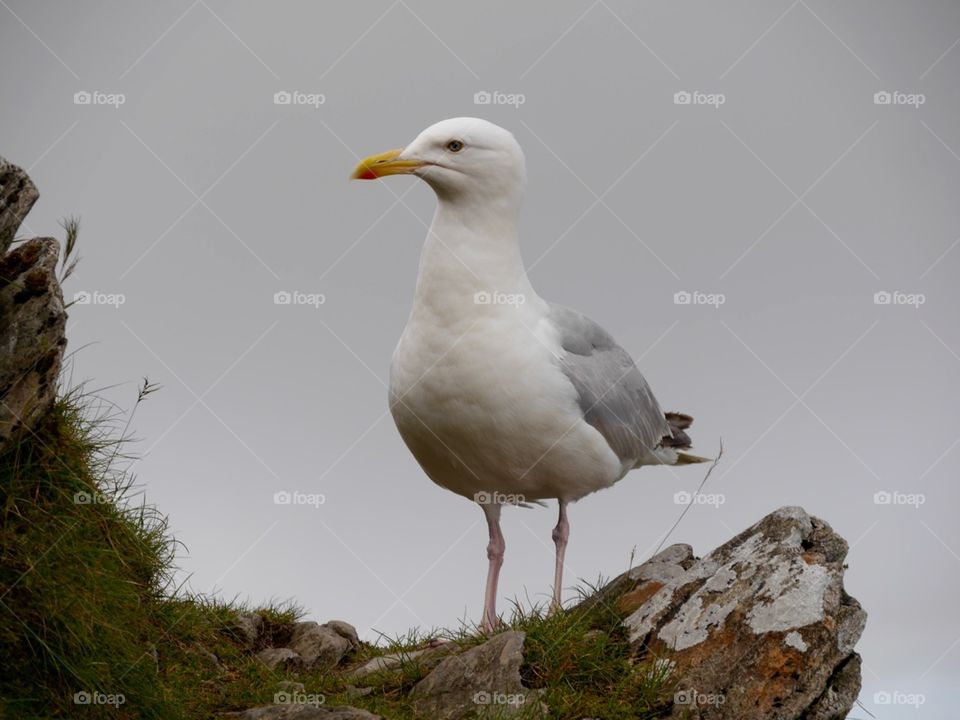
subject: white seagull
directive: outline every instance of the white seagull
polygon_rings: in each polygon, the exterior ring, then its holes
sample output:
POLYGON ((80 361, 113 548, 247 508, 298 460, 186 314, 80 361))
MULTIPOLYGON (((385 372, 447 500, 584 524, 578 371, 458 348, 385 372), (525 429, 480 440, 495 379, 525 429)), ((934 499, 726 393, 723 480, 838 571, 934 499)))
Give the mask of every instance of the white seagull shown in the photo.
POLYGON ((677 465, 707 461, 688 453, 690 415, 664 412, 629 354, 598 324, 575 311, 549 303, 538 296, 527 278, 518 243, 518 218, 526 185, 525 159, 519 144, 509 131, 479 118, 454 118, 430 126, 405 147, 363 159, 352 174, 354 179, 372 179, 401 174, 416 175, 433 188, 439 202, 422 251, 412 310, 390 365, 389 404, 398 430, 412 454, 433 482, 481 505, 489 528, 488 561, 482 628, 490 632, 500 623, 496 611, 497 583, 506 545, 500 526, 501 506, 558 499, 560 516, 552 535, 556 549, 552 609, 560 608, 564 556, 569 534, 566 506, 595 491, 611 486, 633 469, 646 465, 677 465))

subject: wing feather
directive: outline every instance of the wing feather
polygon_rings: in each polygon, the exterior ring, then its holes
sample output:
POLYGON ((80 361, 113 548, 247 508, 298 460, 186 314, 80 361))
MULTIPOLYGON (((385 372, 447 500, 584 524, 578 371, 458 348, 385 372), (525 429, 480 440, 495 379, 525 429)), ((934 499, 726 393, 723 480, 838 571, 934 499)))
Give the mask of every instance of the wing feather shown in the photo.
POLYGON ((579 313, 561 306, 551 305, 549 320, 558 328, 564 353, 560 361, 562 369, 578 393, 578 403, 586 421, 603 436, 622 462, 633 465, 662 444, 663 439, 672 437, 671 427, 645 379, 628 353, 598 324, 579 313))

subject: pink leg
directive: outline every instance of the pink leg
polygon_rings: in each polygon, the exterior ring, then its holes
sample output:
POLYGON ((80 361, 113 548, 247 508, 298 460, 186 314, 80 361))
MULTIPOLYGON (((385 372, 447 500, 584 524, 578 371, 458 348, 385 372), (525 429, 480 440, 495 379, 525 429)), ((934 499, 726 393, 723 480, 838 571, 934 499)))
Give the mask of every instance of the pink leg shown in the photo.
POLYGON ((565 553, 569 536, 569 525, 566 513, 566 501, 560 499, 559 504, 559 515, 558 522, 552 533, 552 537, 556 547, 555 576, 551 611, 555 612, 561 609, 561 602, 562 580, 565 553))
POLYGON ((486 504, 481 506, 486 516, 489 532, 489 543, 487 549, 489 564, 485 591, 482 630, 488 633, 493 631, 499 624, 499 619, 496 612, 496 599, 499 573, 502 565, 505 549, 505 542, 500 526, 501 505, 497 504, 486 504))

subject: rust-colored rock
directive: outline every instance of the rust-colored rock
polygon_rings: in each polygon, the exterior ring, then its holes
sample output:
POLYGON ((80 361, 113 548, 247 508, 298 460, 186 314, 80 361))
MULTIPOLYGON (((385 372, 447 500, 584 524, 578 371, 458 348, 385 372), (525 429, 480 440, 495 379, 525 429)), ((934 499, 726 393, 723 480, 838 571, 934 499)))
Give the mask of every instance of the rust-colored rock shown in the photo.
MULTIPOLYGON (((863 629, 867 614, 843 589, 843 562, 848 546, 824 521, 809 516, 801 508, 781 508, 700 560, 694 561, 650 596, 623 621, 638 652, 667 656, 673 664, 676 686, 673 717, 713 719, 762 720, 845 717, 859 693, 859 658, 852 650, 863 629)), ((642 584, 627 593, 636 594, 644 588, 642 584)))

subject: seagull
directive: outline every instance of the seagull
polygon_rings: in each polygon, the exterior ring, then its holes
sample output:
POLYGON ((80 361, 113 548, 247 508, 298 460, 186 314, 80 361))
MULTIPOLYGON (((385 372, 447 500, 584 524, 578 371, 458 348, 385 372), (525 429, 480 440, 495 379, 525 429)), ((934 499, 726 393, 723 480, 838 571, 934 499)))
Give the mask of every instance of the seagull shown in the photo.
POLYGON ((535 292, 527 276, 519 248, 518 221, 526 184, 525 158, 520 146, 509 131, 483 119, 463 117, 441 121, 424 130, 406 147, 362 159, 351 178, 372 180, 394 175, 417 175, 437 194, 437 207, 422 250, 412 309, 390 364, 389 407, 402 439, 427 476, 438 485, 479 504, 489 526, 488 565, 481 630, 491 633, 500 623, 496 610, 497 584, 506 546, 500 523, 502 507, 558 500, 559 516, 552 535, 556 550, 551 611, 560 610, 564 558, 569 536, 567 506, 593 492, 612 486, 631 470, 648 465, 684 465, 708 460, 688 453, 691 415, 663 411, 631 356, 600 325, 576 311, 545 301, 535 292))

